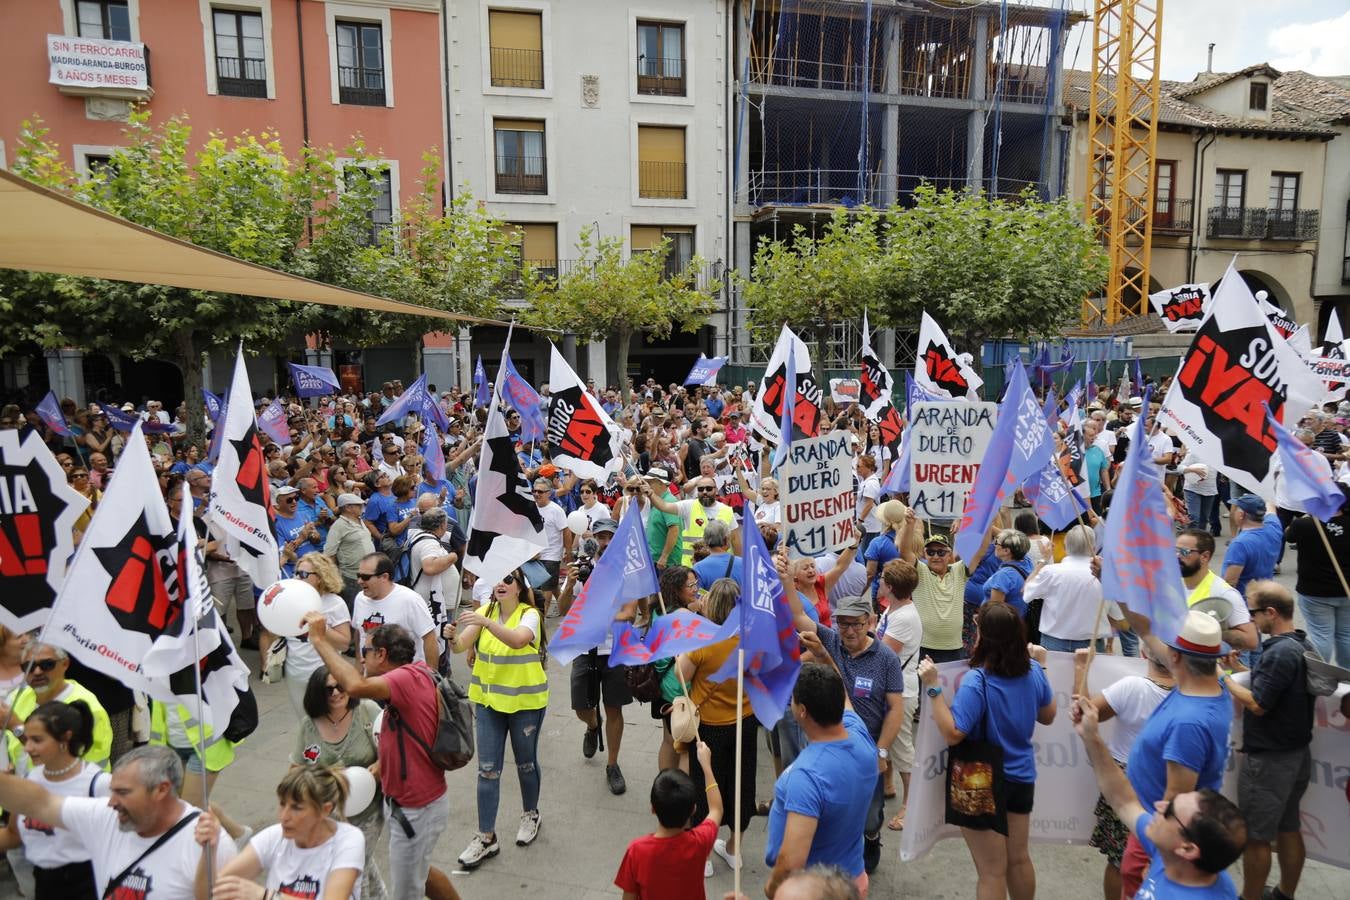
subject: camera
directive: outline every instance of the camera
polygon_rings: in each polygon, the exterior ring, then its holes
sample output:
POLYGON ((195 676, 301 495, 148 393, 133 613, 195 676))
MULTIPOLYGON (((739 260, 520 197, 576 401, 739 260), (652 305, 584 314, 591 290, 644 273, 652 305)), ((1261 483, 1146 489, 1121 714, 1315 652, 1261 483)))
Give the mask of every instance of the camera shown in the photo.
POLYGON ((574 552, 574 563, 577 581, 584 583, 589 579, 594 567, 594 560, 599 551, 599 544, 594 537, 583 539, 580 545, 574 552))

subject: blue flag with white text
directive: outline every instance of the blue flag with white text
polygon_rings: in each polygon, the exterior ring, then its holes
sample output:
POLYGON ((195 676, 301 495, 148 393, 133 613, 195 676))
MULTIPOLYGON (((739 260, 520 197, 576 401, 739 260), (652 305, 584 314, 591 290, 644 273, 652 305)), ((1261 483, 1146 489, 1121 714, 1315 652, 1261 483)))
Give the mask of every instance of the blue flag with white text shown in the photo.
POLYGON ((417 378, 385 411, 376 422, 377 428, 391 422, 401 422, 409 414, 417 414, 423 422, 434 422, 441 431, 448 431, 449 423, 444 411, 427 389, 427 380, 425 373, 417 378))
POLYGON ((214 423, 218 420, 220 412, 223 407, 221 398, 203 387, 202 392, 206 412, 210 421, 214 423))
POLYGON ((476 408, 486 408, 491 400, 485 368, 480 354, 477 358, 473 378, 476 408))
POLYGON ((716 384, 717 376, 721 368, 728 362, 728 357, 718 357, 708 358, 701 352, 699 357, 684 381, 684 385, 691 385, 710 386, 716 384))
POLYGON ((60 436, 65 437, 72 436, 54 392, 49 391, 40 402, 36 405, 35 410, 42 421, 51 431, 60 436))
POLYGON ((334 393, 340 388, 339 380, 330 368, 322 366, 311 366, 289 363, 288 364, 297 397, 302 398, 319 397, 334 393))
POLYGON ((1263 404, 1268 426, 1277 437, 1277 453, 1280 461, 1284 490, 1289 508, 1305 512, 1317 519, 1327 521, 1339 512, 1345 501, 1344 495, 1335 480, 1328 460, 1321 454, 1306 446, 1275 419, 1267 405, 1263 404))
POLYGON ((702 616, 685 609, 659 616, 645 632, 626 622, 615 622, 612 627, 613 644, 609 659, 609 666, 645 664, 673 657, 717 643, 734 635, 739 625, 734 615, 720 626, 702 616))
POLYGON ((545 439, 545 422, 541 407, 541 398, 535 390, 517 371, 508 353, 504 359, 503 367, 505 372, 499 372, 500 388, 502 395, 510 407, 518 413, 521 419, 521 440, 525 442, 539 442, 545 439))
POLYGON ((437 481, 443 480, 446 476, 446 464, 441 438, 434 423, 428 423, 421 451, 427 471, 437 481))

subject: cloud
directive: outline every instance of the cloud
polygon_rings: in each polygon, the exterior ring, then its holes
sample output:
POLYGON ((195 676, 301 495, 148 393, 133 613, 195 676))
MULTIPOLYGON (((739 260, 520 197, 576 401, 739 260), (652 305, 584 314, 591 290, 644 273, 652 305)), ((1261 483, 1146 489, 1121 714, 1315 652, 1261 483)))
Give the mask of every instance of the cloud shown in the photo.
POLYGON ((1274 29, 1268 36, 1267 43, 1272 52, 1271 65, 1280 70, 1301 70, 1320 75, 1342 75, 1350 73, 1350 63, 1346 56, 1346 48, 1350 46, 1350 11, 1341 15, 1314 22, 1288 24, 1274 29))

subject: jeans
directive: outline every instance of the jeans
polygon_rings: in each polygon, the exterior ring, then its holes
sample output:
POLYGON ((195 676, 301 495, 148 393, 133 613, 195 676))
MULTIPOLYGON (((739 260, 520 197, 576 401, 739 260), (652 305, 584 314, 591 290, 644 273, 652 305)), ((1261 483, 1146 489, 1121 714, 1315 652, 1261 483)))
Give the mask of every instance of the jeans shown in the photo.
MULTIPOLYGON (((1087 647, 1092 643, 1090 638, 1080 639, 1062 639, 1042 633, 1040 643, 1045 649, 1055 651, 1071 652, 1077 649, 1087 647)), ((1100 637, 1097 642, 1097 650, 1101 653, 1107 653, 1106 639, 1100 637)))
POLYGON ((1209 521, 1214 507, 1217 501, 1216 495, 1204 495, 1188 490, 1183 491, 1187 509, 1190 527, 1207 531, 1209 521))
POLYGON ((509 734, 520 786, 523 812, 537 811, 541 780, 537 760, 537 745, 546 709, 524 710, 508 714, 477 704, 476 709, 477 745, 479 760, 477 790, 478 821, 479 831, 484 834, 494 834, 500 794, 500 783, 504 762, 505 743, 509 734))
MULTIPOLYGON (((422 807, 414 808, 402 808, 397 812, 414 832, 410 838, 402 824, 391 815, 389 847, 389 897, 393 900, 415 900, 424 896, 425 884, 431 865, 431 856, 437 842, 447 825, 449 814, 449 793, 422 807)), ((392 802, 386 799, 386 803, 392 811, 392 802)))
POLYGON ((1308 638, 1325 661, 1332 662, 1334 653, 1336 665, 1350 668, 1350 597, 1315 597, 1299 593, 1297 599, 1307 625, 1308 638))
POLYGON ((884 779, 882 774, 878 773, 876 779, 873 795, 866 815, 864 827, 864 836, 874 838, 879 836, 884 818, 884 779))
POLYGON ((1118 633, 1121 644, 1122 655, 1126 657, 1139 657, 1139 652, 1140 640, 1137 634, 1132 631, 1122 631, 1118 633))
POLYGON ((807 745, 809 741, 800 725, 788 709, 773 728, 778 740, 779 756, 784 767, 791 765, 807 745))

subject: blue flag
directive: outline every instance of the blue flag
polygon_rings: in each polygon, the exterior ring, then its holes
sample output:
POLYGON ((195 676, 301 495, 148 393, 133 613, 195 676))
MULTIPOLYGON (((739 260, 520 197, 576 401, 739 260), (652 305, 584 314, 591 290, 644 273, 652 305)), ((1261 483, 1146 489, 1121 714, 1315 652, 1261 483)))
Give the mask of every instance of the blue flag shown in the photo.
POLYGON ((1044 414, 1029 386, 1021 361, 1016 359, 999 411, 999 416, 983 461, 965 505, 955 546, 956 553, 965 560, 978 559, 982 553, 985 536, 1003 502, 1021 484, 1048 464, 1054 452, 1054 446, 1044 414))
POLYGON ((134 413, 129 414, 122 411, 113 404, 105 405, 99 404, 99 408, 108 419, 110 426, 116 430, 129 433, 140 421, 143 433, 152 434, 164 434, 172 431, 172 426, 163 424, 157 417, 143 421, 134 413))
POLYGON ((1055 430, 1057 420, 1058 400, 1054 388, 1051 387, 1047 389, 1042 410, 1048 424, 1052 431, 1055 430))
POLYGON ((1133 368, 1135 389, 1142 392, 1144 384, 1143 375, 1139 356, 1133 356, 1133 368))
POLYGON ((1327 521, 1339 512, 1345 501, 1344 495, 1335 481, 1328 459, 1306 446, 1275 419, 1268 405, 1263 404, 1268 426, 1277 437, 1277 452, 1282 469, 1281 475, 1290 508, 1302 511, 1322 521, 1327 521))
POLYGON ((334 393, 340 389, 340 382, 331 369, 323 366, 311 366, 288 363, 288 365, 298 398, 319 397, 334 393))
POLYGON ((475 408, 486 408, 490 401, 490 394, 484 365, 480 354, 477 358, 473 378, 475 394, 475 408))
POLYGON ((792 435, 797 389, 796 383, 797 369, 795 355, 795 340, 788 341, 783 400, 781 407, 781 416, 779 428, 780 442, 775 450, 772 461, 772 467, 778 470, 787 460, 792 435))
POLYGON ((536 442, 543 441, 545 437, 545 423, 541 408, 541 400, 539 395, 531 385, 518 373, 510 356, 506 353, 503 366, 505 373, 499 371, 500 389, 507 402, 521 417, 521 440, 525 442, 536 442))
POLYGON ((683 383, 687 385, 692 385, 710 386, 716 383, 718 373, 728 360, 728 357, 718 357, 708 358, 700 352, 700 355, 683 383))
POLYGON ((217 462, 224 438, 223 417, 223 412, 228 406, 229 388, 228 386, 221 396, 220 403, 220 411, 212 420, 212 428, 207 457, 207 461, 213 465, 217 462))
POLYGON ((646 539, 640 515, 635 505, 630 505, 629 513, 624 516, 609 545, 596 561, 593 571, 560 624, 550 644, 550 653, 564 666, 580 655, 600 645, 608 633, 620 606, 625 602, 658 593, 659 584, 646 539))
POLYGON ((701 616, 688 610, 682 609, 660 617, 644 632, 627 622, 614 622, 613 627, 613 648, 609 656, 609 666, 645 664, 672 657, 717 643, 734 635, 740 624, 733 616, 720 626, 701 616))
POLYGON ((217 422, 222 407, 222 398, 203 387, 202 392, 206 412, 209 419, 213 423, 217 422))
POLYGON ((258 427, 281 446, 291 445, 290 431, 288 426, 286 412, 279 397, 273 400, 257 417, 258 427))
POLYGON ((421 451, 427 471, 437 481, 443 480, 446 475, 446 464, 441 439, 434 423, 428 423, 424 442, 421 451))
MULTIPOLYGON (((1161 471, 1152 461, 1144 428, 1145 417, 1141 416, 1132 427, 1128 452, 1117 483, 1103 538, 1102 588, 1105 595, 1150 620, 1152 631, 1165 641, 1175 638, 1187 610, 1186 593, 1175 552, 1173 522, 1164 498, 1161 471)), ((1149 396, 1145 392, 1143 408, 1148 409, 1149 396)))
POLYGON ((63 437, 72 437, 71 433, 54 392, 49 391, 41 401, 36 405, 35 410, 42 421, 52 432, 63 437))
POLYGON ((1024 494, 1032 503, 1037 516, 1057 531, 1066 529, 1083 513, 1088 509, 1088 505, 1066 480, 1057 465, 1052 462, 1043 469, 1039 477, 1028 481, 1023 487, 1024 494))
POLYGON ((1069 428, 1075 428, 1079 425, 1078 412, 1083 394, 1083 383, 1078 381, 1068 394, 1068 404, 1066 409, 1060 416, 1060 420, 1069 428))
POLYGON ((449 422, 444 412, 436 401, 429 393, 426 386, 426 377, 425 373, 417 378, 384 412, 377 421, 376 427, 395 421, 401 422, 408 414, 417 414, 424 423, 433 422, 443 431, 449 431, 449 422))

